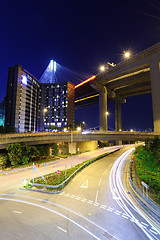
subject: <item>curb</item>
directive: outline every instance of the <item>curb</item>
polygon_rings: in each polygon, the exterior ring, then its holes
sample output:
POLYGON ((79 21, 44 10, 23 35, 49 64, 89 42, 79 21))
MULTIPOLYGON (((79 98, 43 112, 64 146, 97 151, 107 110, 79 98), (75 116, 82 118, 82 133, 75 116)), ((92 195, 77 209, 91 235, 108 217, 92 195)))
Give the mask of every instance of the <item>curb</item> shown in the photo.
MULTIPOLYGON (((96 157, 95 157, 92 159, 88 160, 88 162, 80 167, 80 169, 77 173, 77 170, 68 177, 69 181, 67 182, 66 182, 67 179, 62 183, 58 185, 63 185, 62 189, 57 191, 55 190, 54 192, 41 190, 37 189, 25 188, 19 188, 22 190, 35 191, 43 193, 57 194, 61 193, 66 186, 71 182, 69 178, 71 178, 71 180, 74 176, 75 175, 85 168, 89 165, 107 156, 120 150, 120 148, 113 151, 114 152, 105 153, 96 157), (65 184, 64 184, 65 182, 67 183, 65 184)), ((54 186, 58 186, 56 185, 51 185, 54 186)), ((33 184, 32 186, 34 186, 33 184)))

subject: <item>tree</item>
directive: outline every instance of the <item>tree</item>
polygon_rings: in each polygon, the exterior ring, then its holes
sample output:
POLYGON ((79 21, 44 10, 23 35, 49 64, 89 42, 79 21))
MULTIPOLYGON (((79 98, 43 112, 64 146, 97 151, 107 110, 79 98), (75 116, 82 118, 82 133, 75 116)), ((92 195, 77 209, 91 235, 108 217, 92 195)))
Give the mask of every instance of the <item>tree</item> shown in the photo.
POLYGON ((3 169, 10 166, 11 162, 10 163, 9 158, 7 154, 1 153, 0 156, 0 168, 3 169))
POLYGON ((157 137, 155 137, 150 144, 150 150, 153 154, 155 157, 158 164, 160 164, 160 139, 157 137))
POLYGON ((25 144, 23 143, 14 143, 16 144, 12 144, 8 145, 7 149, 10 162, 11 162, 11 165, 16 166, 14 165, 22 164, 23 162, 23 160, 22 160, 25 155, 25 144))
POLYGON ((55 142, 55 144, 52 144, 51 147, 52 151, 52 155, 56 156, 57 154, 58 156, 58 150, 59 152, 58 147, 58 146, 55 142))
POLYGON ((37 145, 39 146, 35 146, 39 153, 39 157, 42 157, 40 158, 45 157, 49 157, 50 155, 50 148, 49 150, 50 146, 48 145, 37 145))

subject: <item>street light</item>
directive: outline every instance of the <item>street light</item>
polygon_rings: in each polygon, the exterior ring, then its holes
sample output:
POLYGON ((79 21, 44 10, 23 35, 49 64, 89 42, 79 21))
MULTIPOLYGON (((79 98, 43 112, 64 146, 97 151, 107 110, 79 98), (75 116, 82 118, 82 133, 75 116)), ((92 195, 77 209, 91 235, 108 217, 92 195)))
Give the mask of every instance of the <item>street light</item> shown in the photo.
POLYGON ((103 72, 105 71, 105 66, 103 65, 101 66, 100 67, 100 71, 103 72))
POLYGON ((45 113, 47 112, 47 108, 44 108, 43 111, 43 130, 44 128, 44 123, 45 113))
POLYGON ((123 58, 125 59, 129 59, 131 56, 131 51, 124 51, 123 54, 123 58))
POLYGON ((109 114, 108 110, 106 113, 107 117, 109 114))
POLYGON ((67 132, 67 128, 64 128, 64 132, 67 132))
POLYGON ((77 131, 80 132, 81 131, 81 127, 77 127, 77 131))

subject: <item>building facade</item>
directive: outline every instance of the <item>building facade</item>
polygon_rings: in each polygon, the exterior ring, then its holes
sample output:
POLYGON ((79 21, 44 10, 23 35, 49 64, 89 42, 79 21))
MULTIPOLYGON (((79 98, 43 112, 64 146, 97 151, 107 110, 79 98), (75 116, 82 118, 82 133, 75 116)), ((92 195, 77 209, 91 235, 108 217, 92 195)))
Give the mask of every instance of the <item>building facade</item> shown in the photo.
POLYGON ((8 82, 7 86, 6 107, 5 122, 5 126, 10 126, 15 127, 16 132, 26 132, 33 131, 31 132, 46 130, 53 126, 62 128, 66 126, 74 126, 74 93, 75 85, 69 81, 57 83, 49 82, 41 83, 30 73, 21 66, 16 64, 15 66, 8 68, 8 82))
POLYGON ((75 85, 72 83, 68 81, 69 82, 53 83, 41 83, 40 86, 39 106, 38 127, 39 131, 50 128, 50 126, 60 127, 61 128, 69 126, 74 126, 74 91, 75 85))
POLYGON ((30 73, 21 66, 20 65, 16 65, 14 66, 9 68, 8 71, 8 80, 7 89, 6 104, 5 125, 15 127, 16 131, 18 132, 22 132, 37 131, 38 107, 40 87, 39 81, 30 73))

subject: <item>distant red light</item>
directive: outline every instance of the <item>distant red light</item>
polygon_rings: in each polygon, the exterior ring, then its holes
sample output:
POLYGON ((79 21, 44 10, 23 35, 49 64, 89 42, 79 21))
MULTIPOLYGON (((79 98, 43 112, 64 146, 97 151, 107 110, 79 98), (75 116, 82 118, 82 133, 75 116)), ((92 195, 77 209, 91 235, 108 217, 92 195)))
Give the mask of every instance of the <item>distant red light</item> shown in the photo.
POLYGON ((75 86, 75 88, 77 88, 90 81, 96 78, 96 76, 94 75, 92 76, 86 80, 75 86))

